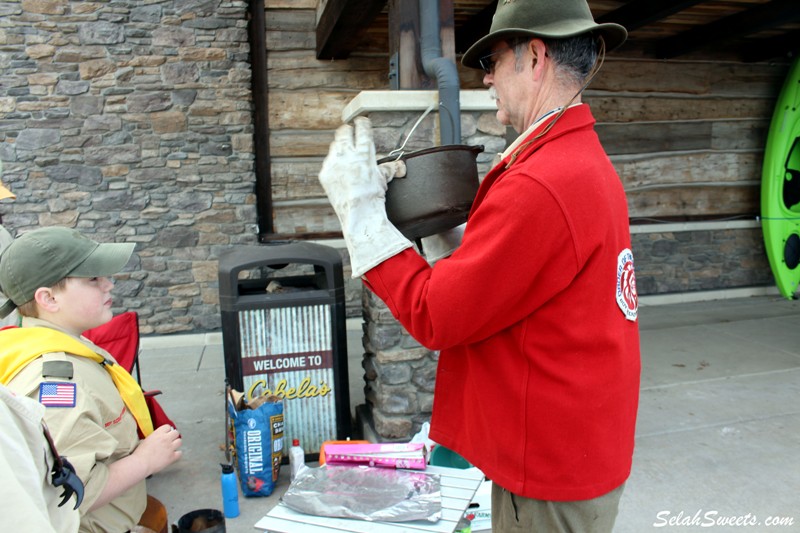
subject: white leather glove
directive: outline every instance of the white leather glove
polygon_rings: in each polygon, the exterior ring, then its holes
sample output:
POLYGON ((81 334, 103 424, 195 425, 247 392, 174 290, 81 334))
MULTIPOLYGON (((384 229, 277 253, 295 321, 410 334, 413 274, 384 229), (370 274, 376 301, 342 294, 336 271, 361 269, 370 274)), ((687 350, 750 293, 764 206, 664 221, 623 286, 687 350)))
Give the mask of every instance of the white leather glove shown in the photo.
POLYGON ((388 182, 399 171, 405 172, 405 165, 397 161, 377 166, 370 120, 358 116, 354 121, 354 126, 344 125, 338 128, 319 175, 319 180, 339 219, 350 258, 353 278, 357 278, 387 259, 413 246, 388 219, 385 207, 385 194, 388 182))
POLYGON ((386 162, 377 166, 387 185, 394 178, 401 178, 405 177, 407 169, 404 160, 397 160, 386 162))
POLYGON ((428 263, 432 266, 439 260, 448 257, 460 246, 466 225, 466 222, 456 227, 428 237, 421 238, 422 251, 428 263))

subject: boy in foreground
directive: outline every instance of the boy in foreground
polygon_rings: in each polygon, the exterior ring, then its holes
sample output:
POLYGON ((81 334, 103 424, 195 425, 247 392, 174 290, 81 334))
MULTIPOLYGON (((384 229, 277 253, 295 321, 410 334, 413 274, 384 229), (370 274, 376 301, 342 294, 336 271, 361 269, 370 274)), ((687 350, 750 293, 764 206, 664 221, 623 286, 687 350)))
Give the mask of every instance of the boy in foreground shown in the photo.
POLYGON ((74 533, 78 531, 80 515, 77 510, 83 493, 83 485, 74 475, 67 479, 62 456, 62 469, 58 472, 58 453, 46 439, 46 430, 42 423, 45 408, 31 398, 17 396, 0 384, 0 487, 0 515, 4 531, 35 531, 39 533, 74 533), (70 482, 58 484, 63 480, 70 482))
POLYGON ((134 244, 98 244, 70 228, 46 227, 29 232, 17 238, 0 256, 0 287, 8 299, 0 308, 0 318, 16 308, 22 318, 21 327, 0 331, 0 381, 15 393, 36 399, 46 407, 45 419, 60 453, 68 458, 85 484, 85 496, 80 508, 82 532, 119 532, 134 529, 147 507, 145 479, 181 458, 181 440, 177 431, 167 425, 154 429, 141 389, 133 378, 105 351, 81 336, 82 332, 108 322, 112 317, 111 276, 123 269, 133 252, 134 244))

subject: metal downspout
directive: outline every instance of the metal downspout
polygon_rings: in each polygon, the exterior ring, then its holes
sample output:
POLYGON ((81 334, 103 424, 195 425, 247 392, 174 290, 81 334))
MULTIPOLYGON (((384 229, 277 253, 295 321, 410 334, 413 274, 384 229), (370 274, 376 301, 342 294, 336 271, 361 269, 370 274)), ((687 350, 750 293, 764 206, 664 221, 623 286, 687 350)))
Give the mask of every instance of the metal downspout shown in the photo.
POLYGON ((442 56, 440 33, 439 1, 419 0, 421 40, 421 57, 424 71, 429 76, 436 79, 439 95, 440 139, 441 145, 461 144, 460 98, 459 94, 460 85, 457 68, 454 62, 442 56))

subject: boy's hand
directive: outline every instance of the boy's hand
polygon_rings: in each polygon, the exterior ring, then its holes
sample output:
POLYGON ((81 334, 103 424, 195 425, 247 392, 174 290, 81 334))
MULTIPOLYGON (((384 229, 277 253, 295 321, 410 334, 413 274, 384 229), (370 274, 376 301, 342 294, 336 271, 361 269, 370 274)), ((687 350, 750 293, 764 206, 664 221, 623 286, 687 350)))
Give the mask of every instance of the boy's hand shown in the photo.
POLYGON ((182 444, 181 436, 177 430, 171 426, 167 425, 162 425, 140 443, 133 453, 135 455, 147 465, 148 475, 157 473, 176 461, 181 458, 183 452, 179 449, 182 444))
POLYGON ((182 442, 179 432, 168 425, 163 425, 141 441, 132 454, 110 464, 109 469, 109 477, 100 495, 89 507, 89 511, 100 508, 127 491, 133 486, 145 480, 149 475, 157 473, 182 457, 180 449, 182 442))

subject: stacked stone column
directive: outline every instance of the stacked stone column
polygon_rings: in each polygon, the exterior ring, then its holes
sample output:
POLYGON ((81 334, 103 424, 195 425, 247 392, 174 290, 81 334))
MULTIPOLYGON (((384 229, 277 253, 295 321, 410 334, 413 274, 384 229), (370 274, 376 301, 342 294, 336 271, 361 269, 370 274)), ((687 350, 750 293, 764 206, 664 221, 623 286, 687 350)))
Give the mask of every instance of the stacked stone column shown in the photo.
POLYGON ((408 333, 393 317, 386 305, 365 287, 363 293, 364 327, 364 350, 363 364, 365 371, 365 399, 372 428, 382 441, 407 441, 420 430, 421 425, 431 418, 436 367, 438 362, 438 352, 426 349, 411 337, 408 333))

